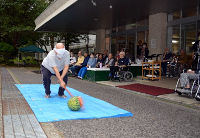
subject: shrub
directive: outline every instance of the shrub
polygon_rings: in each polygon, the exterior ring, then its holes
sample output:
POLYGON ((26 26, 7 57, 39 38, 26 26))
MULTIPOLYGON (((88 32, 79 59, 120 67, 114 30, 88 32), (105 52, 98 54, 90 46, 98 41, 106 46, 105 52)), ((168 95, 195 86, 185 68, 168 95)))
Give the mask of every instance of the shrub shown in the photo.
POLYGON ((13 46, 10 45, 6 43, 2 42, 0 42, 0 55, 4 56, 3 57, 3 61, 6 62, 8 62, 10 58, 11 57, 13 52, 14 52, 14 50, 13 46))

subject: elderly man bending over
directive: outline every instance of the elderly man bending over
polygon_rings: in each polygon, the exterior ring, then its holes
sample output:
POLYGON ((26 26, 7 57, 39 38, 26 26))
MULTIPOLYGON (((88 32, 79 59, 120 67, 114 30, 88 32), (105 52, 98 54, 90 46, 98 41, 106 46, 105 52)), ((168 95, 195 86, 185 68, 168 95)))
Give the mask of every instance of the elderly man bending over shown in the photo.
POLYGON ((43 78, 43 83, 45 90, 46 96, 45 94, 44 98, 50 98, 51 90, 50 92, 51 76, 54 75, 57 77, 57 78, 60 85, 58 92, 58 96, 63 98, 67 98, 66 95, 64 95, 65 88, 67 84, 68 78, 67 74, 70 62, 70 53, 66 50, 65 49, 64 45, 61 43, 57 43, 54 49, 49 52, 47 56, 48 57, 45 57, 43 61, 41 66, 41 70, 43 78))

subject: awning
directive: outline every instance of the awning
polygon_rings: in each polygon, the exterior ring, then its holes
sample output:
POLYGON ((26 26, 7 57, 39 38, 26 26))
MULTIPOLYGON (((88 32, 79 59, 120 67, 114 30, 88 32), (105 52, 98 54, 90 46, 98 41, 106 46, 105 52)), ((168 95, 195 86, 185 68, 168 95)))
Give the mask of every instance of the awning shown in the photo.
POLYGON ((20 52, 28 52, 38 53, 42 53, 46 52, 42 49, 34 45, 29 45, 31 46, 27 46, 19 49, 20 52))
POLYGON ((187 12, 187 9, 192 7, 196 8, 199 4, 200 0, 142 0, 57 0, 44 11, 35 21, 36 26, 35 31, 48 32, 62 32, 85 33, 95 33, 95 30, 102 29, 110 29, 111 27, 122 26, 127 24, 131 24, 144 19, 148 19, 149 15, 162 12, 167 13, 172 13, 178 11, 183 10, 187 12))

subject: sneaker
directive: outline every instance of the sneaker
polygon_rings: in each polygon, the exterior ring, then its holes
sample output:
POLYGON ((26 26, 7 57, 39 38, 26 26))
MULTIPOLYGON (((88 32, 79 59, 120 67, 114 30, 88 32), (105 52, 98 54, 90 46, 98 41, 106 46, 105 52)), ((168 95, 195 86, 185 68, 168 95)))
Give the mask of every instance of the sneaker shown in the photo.
POLYGON ((76 77, 79 79, 82 77, 78 76, 76 77))
POLYGON ((63 95, 60 96, 59 94, 58 97, 65 98, 67 98, 67 96, 63 94, 63 95))
POLYGON ((83 79, 81 76, 80 79, 83 79))
POLYGON ((48 98, 47 99, 51 97, 49 96, 51 95, 45 94, 44 98, 48 98))

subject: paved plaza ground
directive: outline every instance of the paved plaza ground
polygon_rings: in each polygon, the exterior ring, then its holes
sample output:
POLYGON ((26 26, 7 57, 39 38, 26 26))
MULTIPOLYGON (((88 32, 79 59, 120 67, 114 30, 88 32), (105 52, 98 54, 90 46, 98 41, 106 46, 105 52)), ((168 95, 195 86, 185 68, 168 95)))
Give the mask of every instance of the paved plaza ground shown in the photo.
MULTIPOLYGON (((185 96, 180 97, 176 94, 173 94, 157 97, 140 94, 135 92, 114 87, 118 82, 101 82, 95 83, 84 80, 80 80, 73 78, 69 78, 68 86, 89 95, 105 101, 133 113, 133 117, 99 119, 83 120, 71 120, 48 123, 38 123, 32 111, 19 91, 14 84, 42 84, 42 78, 41 74, 33 73, 34 68, 10 68, 0 67, 0 73, 1 77, 0 81, 1 85, 0 90, 1 94, 0 103, 0 131, 0 137, 13 138, 30 137, 69 138, 132 138, 136 137, 145 138, 154 138, 158 137, 163 138, 169 137, 170 138, 175 137, 179 138, 198 137, 200 136, 200 112, 199 108, 192 108, 199 105, 199 103, 193 99, 185 96), (179 98, 177 104, 176 102, 172 103, 171 100, 176 100, 176 96, 179 98), (193 103, 187 102, 191 100, 195 102, 193 103), (180 103, 186 103, 183 105, 180 103)), ((139 77, 131 83, 141 83, 154 86, 156 83, 163 87, 168 87, 173 88, 176 86, 171 86, 172 80, 169 80, 153 82, 146 80, 141 81, 139 77)), ((57 81, 56 77, 52 77, 52 84, 57 84, 57 81)), ((174 78, 173 83, 177 82, 174 78)))

